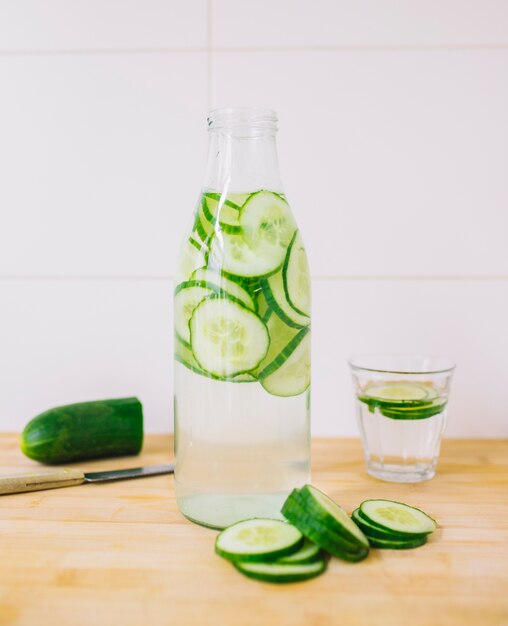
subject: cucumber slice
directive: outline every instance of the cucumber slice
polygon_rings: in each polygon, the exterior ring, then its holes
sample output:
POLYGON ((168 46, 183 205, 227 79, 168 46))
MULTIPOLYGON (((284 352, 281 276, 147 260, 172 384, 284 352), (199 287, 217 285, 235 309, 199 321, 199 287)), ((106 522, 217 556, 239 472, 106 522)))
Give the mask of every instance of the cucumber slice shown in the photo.
POLYGON ((189 324, 192 350, 196 360, 202 369, 218 377, 231 377, 255 369, 266 355, 269 345, 269 337, 267 328, 258 316, 238 301, 227 297, 212 296, 200 302, 193 312, 189 324))
POLYGON ((253 300, 253 299, 245 289, 238 283, 230 280, 224 276, 207 269, 202 268, 195 271, 192 275, 191 279, 194 281, 204 281, 205 285, 217 293, 224 292, 240 301, 251 310, 257 310, 253 300))
POLYGON ((179 283, 175 290, 174 309, 174 320, 175 330, 179 338, 188 345, 190 341, 189 321, 197 305, 205 298, 213 293, 213 290, 206 286, 206 283, 198 283, 194 281, 179 283))
POLYGON ((397 407, 392 406, 390 407, 380 406, 379 410, 382 415, 394 419, 406 419, 410 420, 419 419, 425 419, 440 414, 444 409, 447 402, 447 398, 437 398, 430 403, 417 406, 397 407))
POLYGON ((383 499, 377 500, 367 500, 362 503, 359 508, 359 515, 374 525, 393 532, 402 532, 412 535, 430 534, 436 529, 437 525, 433 519, 421 510, 402 503, 392 501, 383 499))
POLYGON ((212 261, 221 267, 223 271, 233 275, 249 277, 270 275, 281 267, 286 256, 287 248, 296 229, 295 223, 288 204, 285 200, 276 194, 266 191, 259 191, 250 196, 241 209, 239 221, 240 225, 240 232, 221 232, 221 238, 217 237, 212 248, 212 261))
POLYGON ((299 500, 299 491, 294 489, 285 502, 282 508, 283 515, 309 539, 330 554, 338 558, 351 562, 356 562, 364 559, 368 554, 369 550, 368 541, 366 545, 358 543, 352 544, 342 536, 333 532, 312 514, 307 511, 299 500))
POLYGON ((258 314, 262 319, 266 324, 271 316, 273 311, 268 305, 265 297, 262 291, 256 294, 256 307, 258 314))
POLYGON ((396 381, 387 383, 377 383, 368 385, 359 397, 360 400, 373 406, 385 406, 402 407, 407 405, 411 405, 415 406, 429 403, 437 397, 437 391, 433 388, 421 383, 411 382, 401 382, 396 381))
POLYGON ((266 377, 281 366, 290 355, 298 343, 297 341, 295 345, 285 352, 283 351, 300 331, 288 326, 276 315, 268 316, 266 323, 270 338, 270 345, 267 354, 256 370, 256 376, 263 372, 266 377))
POLYGON ((323 559, 323 553, 320 547, 307 539, 305 541, 301 548, 296 552, 288 556, 283 557, 277 560, 278 563, 285 564, 308 563, 323 559))
POLYGON ((299 231, 294 234, 292 241, 289 246, 283 268, 283 282, 286 299, 296 312, 305 316, 310 317, 311 307, 311 297, 310 299, 311 288, 310 275, 306 252, 299 231))
POLYGON ((177 275, 185 280, 189 279, 191 275, 195 270, 206 266, 208 262, 208 249, 197 241, 191 237, 185 240, 179 256, 179 264, 177 270, 177 275))
POLYGON ((236 523, 223 530, 217 537, 215 544, 216 553, 226 559, 233 561, 270 561, 296 552, 304 542, 303 536, 299 530, 290 524, 279 520, 258 518, 245 520, 236 523))
POLYGON ((268 304, 287 325, 297 328, 308 326, 311 318, 296 311, 288 301, 285 292, 282 272, 278 272, 262 281, 262 285, 265 295, 268 304))
POLYGON ((369 537, 369 542, 372 547, 383 549, 411 549, 419 547, 423 545, 427 542, 427 536, 423 536, 408 540, 390 540, 382 539, 374 537, 369 537))
POLYGON ((221 230, 230 234, 236 234, 241 232, 241 228, 239 220, 241 207, 217 193, 208 192, 203 195, 203 203, 202 208, 204 216, 208 222, 215 229, 218 221, 221 230))
POLYGON ((175 337, 174 359, 183 365, 193 372, 202 376, 225 382, 238 383, 248 383, 257 382, 257 378, 251 374, 247 373, 234 376, 230 378, 222 378, 214 376, 204 371, 198 364, 192 352, 191 348, 188 344, 183 342, 176 335, 175 337))
POLYGON ((310 366, 310 352, 311 344, 309 328, 303 328, 286 346, 273 361, 257 375, 264 389, 273 395, 284 397, 295 396, 304 392, 309 388, 311 371, 310 366))
POLYGON ((304 508, 325 526, 335 533, 342 536, 351 543, 368 548, 368 542, 363 532, 337 503, 324 493, 311 485, 305 485, 299 492, 300 499, 304 508))
POLYGON ((285 257, 274 254, 264 254, 264 252, 250 246, 247 242, 242 234, 228 234, 223 232, 212 241, 209 260, 209 267, 219 268, 230 277, 256 277, 269 275, 279 269, 285 257))
POLYGON ((267 563, 235 562, 235 567, 243 574, 251 578, 267 582, 278 583, 286 583, 302 581, 318 576, 325 571, 327 565, 326 560, 322 559, 309 563, 298 563, 294 564, 284 563, 267 563))
POLYGON ((352 513, 352 519, 360 528, 370 541, 372 538, 390 541, 405 541, 417 539, 419 537, 425 537, 427 534, 418 535, 411 533, 397 532, 376 526, 370 523, 359 514, 359 509, 355 509, 352 513))
POLYGON ((228 200, 233 203, 238 207, 241 208, 247 200, 252 194, 250 193, 231 193, 229 194, 228 195, 228 200))

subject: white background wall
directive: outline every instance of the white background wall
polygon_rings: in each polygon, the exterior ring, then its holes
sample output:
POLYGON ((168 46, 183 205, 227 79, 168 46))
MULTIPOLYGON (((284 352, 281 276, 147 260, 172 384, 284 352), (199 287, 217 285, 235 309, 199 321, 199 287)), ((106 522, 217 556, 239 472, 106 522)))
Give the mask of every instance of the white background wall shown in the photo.
POLYGON ((356 435, 347 359, 352 353, 420 351, 452 356, 458 364, 452 395, 448 436, 508 436, 508 427, 508 0, 179 0, 0 0, 0 430, 20 430, 31 416, 51 406, 75 401, 137 394, 145 404, 148 431, 165 431, 171 428, 172 330, 171 287, 177 245, 186 230, 202 178, 206 153, 205 118, 208 108, 232 104, 274 107, 280 116, 279 150, 285 186, 307 244, 314 281, 313 427, 315 434, 356 435))

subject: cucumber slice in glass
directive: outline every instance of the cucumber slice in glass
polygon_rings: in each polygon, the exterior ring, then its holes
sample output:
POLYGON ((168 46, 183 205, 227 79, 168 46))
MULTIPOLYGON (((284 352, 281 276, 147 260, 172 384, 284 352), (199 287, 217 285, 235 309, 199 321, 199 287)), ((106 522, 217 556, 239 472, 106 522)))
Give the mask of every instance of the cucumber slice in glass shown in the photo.
POLYGON ((383 499, 376 500, 367 500, 362 503, 359 508, 359 515, 372 524, 393 532, 403 532, 407 534, 414 535, 430 534, 436 529, 437 525, 433 519, 421 510, 402 503, 383 499))
POLYGON ((323 573, 326 569, 327 564, 324 558, 310 563, 282 563, 278 562, 272 563, 235 562, 235 567, 243 574, 251 578, 267 582, 278 583, 288 583, 301 581, 316 577, 323 573))
POLYGON ((205 285, 217 292, 225 292, 229 295, 239 300, 251 310, 256 310, 256 308, 253 300, 249 293, 237 282, 230 280, 224 276, 208 269, 201 268, 195 271, 192 275, 192 280, 197 281, 203 281, 205 285))
POLYGON ((190 338, 189 321, 197 305, 205 298, 213 293, 213 290, 207 287, 205 283, 197 283, 194 281, 180 283, 176 288, 174 303, 175 330, 180 340, 187 344, 190 344, 190 338))
POLYGON ((258 518, 240 521, 224 529, 217 537, 215 544, 216 553, 226 559, 233 561, 272 561, 278 558, 294 553, 302 546, 304 539, 300 531, 292 525, 279 520, 258 518))
POLYGON ((437 398, 429 403, 419 405, 405 406, 396 406, 392 405, 388 407, 384 405, 379 407, 380 414, 393 419, 405 419, 409 420, 416 419, 425 419, 440 414, 444 409, 447 402, 447 398, 437 398))
POLYGON ((273 395, 284 397, 295 396, 305 392, 310 385, 311 370, 310 365, 310 356, 311 342, 309 328, 303 328, 298 333, 285 347, 272 362, 267 365, 258 375, 261 384, 266 391, 273 395))
POLYGON ((195 359, 203 370, 221 378, 234 376, 255 369, 266 355, 269 345, 269 337, 267 327, 258 316, 238 301, 227 297, 212 296, 200 302, 193 312, 189 322, 190 334, 190 341, 195 359))
POLYGON ((367 386, 359 397, 360 401, 373 405, 395 406, 397 407, 409 404, 417 405, 429 403, 438 396, 437 392, 433 387, 422 384, 423 383, 395 381, 386 383, 374 383, 367 386))
POLYGON ((283 268, 283 282, 286 299, 296 312, 305 316, 310 316, 311 309, 310 288, 310 275, 306 252, 299 231, 294 234, 292 241, 289 246, 283 268))

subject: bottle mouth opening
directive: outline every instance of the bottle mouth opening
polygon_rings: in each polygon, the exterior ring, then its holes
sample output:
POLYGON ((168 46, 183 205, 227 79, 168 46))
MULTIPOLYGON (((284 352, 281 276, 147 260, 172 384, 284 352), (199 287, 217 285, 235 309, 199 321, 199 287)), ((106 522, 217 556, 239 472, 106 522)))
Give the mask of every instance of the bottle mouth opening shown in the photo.
POLYGON ((255 107, 226 107, 213 110, 209 113, 207 120, 209 130, 224 129, 222 130, 253 129, 277 131, 277 116, 276 112, 270 109, 255 107))

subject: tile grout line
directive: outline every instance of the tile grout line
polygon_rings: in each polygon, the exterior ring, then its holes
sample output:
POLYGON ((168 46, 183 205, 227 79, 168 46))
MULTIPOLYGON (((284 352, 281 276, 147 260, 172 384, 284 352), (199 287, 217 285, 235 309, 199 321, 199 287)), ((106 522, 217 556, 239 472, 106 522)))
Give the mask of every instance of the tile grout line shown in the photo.
MULTIPOLYGON (((315 275, 311 277, 313 282, 380 282, 384 281, 407 282, 508 282, 508 275, 480 275, 476 276, 444 275, 440 276, 436 275, 332 275, 315 275)), ((0 276, 0 282, 109 282, 170 282, 175 279, 175 275, 142 275, 138 276, 118 275, 76 275, 72 276, 58 275, 46 275, 42 276, 32 275, 10 275, 0 276)))
POLYGON ((214 47, 211 40, 212 30, 211 18, 212 0, 208 0, 207 33, 208 42, 206 47, 162 47, 156 48, 80 49, 35 49, 13 50, 0 50, 0 57, 47 56, 88 55, 120 55, 143 54, 150 55, 180 53, 249 53, 320 52, 353 52, 430 51, 463 51, 468 50, 475 51, 501 51, 508 50, 508 44, 370 44, 318 46, 314 45, 272 46, 214 47))

